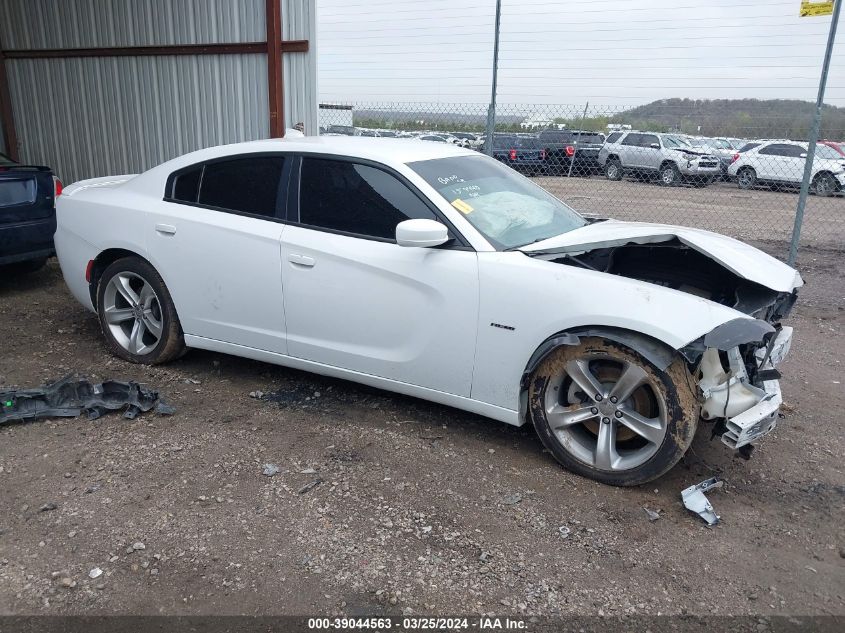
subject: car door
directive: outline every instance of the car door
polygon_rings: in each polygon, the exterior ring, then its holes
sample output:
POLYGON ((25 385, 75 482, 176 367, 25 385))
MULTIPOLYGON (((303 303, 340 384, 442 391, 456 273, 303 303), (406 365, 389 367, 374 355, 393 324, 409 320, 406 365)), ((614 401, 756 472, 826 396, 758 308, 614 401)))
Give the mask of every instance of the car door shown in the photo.
POLYGON ((298 171, 298 195, 294 212, 282 238, 284 299, 289 356, 463 396, 470 396, 478 314, 478 264, 475 252, 455 238, 452 243, 436 248, 402 247, 395 243, 395 226, 410 217, 442 220, 423 196, 395 173, 379 165, 338 158, 305 156, 298 171))
POLYGON ((657 135, 651 134, 642 134, 640 139, 638 151, 641 162, 641 167, 645 169, 657 171, 661 164, 663 155, 661 149, 660 139, 657 135))
POLYGON ((642 135, 638 133, 628 133, 619 145, 619 154, 623 167, 628 168, 637 168, 641 166, 641 157, 639 151, 640 139, 642 135))
POLYGON ((807 155, 807 149, 802 146, 793 144, 783 145, 783 156, 781 157, 783 168, 782 167, 783 174, 782 179, 788 182, 795 183, 800 183, 803 178, 803 173, 805 168, 807 155))
POLYGON ((756 166, 754 165, 758 178, 763 180, 789 182, 789 175, 792 170, 792 166, 788 161, 788 157, 791 149, 791 145, 780 143, 773 143, 760 148, 757 153, 758 159, 756 166))
POLYGON ((173 298, 185 334, 281 353, 286 353, 284 308, 282 298, 280 240, 282 235, 286 184, 290 171, 290 159, 278 154, 245 154, 206 162, 183 169, 169 176, 164 202, 149 212, 149 231, 147 242, 154 265, 161 273, 173 298))

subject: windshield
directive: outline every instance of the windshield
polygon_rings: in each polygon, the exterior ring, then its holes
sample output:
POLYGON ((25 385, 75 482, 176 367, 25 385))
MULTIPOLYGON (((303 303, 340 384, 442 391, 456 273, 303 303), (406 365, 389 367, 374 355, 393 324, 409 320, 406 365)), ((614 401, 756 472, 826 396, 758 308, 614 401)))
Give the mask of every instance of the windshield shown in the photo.
POLYGON ((816 149, 816 157, 824 159, 843 159, 843 155, 838 152, 833 148, 827 145, 821 144, 817 144, 816 149))
POLYGON ((439 193, 450 204, 465 215, 466 219, 496 248, 502 250, 515 248, 562 234, 583 226, 587 223, 578 213, 515 171, 490 158, 482 156, 460 156, 408 163, 408 165, 439 193))
POLYGON ((690 146, 684 140, 678 137, 670 136, 664 136, 663 138, 664 146, 668 148, 685 148, 690 146))

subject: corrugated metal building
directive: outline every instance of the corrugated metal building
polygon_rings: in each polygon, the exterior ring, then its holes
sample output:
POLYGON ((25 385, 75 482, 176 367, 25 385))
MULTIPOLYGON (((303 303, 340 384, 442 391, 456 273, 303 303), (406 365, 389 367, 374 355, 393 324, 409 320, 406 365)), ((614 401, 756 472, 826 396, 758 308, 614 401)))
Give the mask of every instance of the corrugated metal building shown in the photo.
POLYGON ((0 64, 5 72, 0 71, 0 112, 3 116, 2 148, 23 162, 50 165, 65 182, 109 174, 136 173, 171 158, 202 147, 283 135, 283 131, 302 121, 307 134, 318 133, 316 69, 316 0, 0 0, 0 64))

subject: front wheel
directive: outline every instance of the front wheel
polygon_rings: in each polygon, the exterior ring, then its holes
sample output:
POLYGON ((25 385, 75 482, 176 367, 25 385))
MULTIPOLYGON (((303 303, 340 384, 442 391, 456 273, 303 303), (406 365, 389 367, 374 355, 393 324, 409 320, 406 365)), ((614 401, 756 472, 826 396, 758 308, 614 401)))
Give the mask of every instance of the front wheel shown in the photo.
POLYGON ((678 167, 673 163, 667 163, 660 168, 660 183, 664 186, 673 186, 679 184, 681 177, 678 167))
POLYGON ((830 174, 826 173, 822 173, 817 176, 814 181, 813 186, 816 195, 823 197, 827 197, 833 195, 837 189, 837 183, 834 177, 830 174))
POLYGON ((531 418, 543 444, 564 467, 578 474, 610 485, 631 486, 648 482, 663 475, 679 461, 692 442, 699 416, 699 408, 691 376, 683 359, 679 355, 665 371, 659 370, 636 352, 620 344, 598 338, 583 338, 577 346, 563 345, 552 351, 539 365, 532 376, 529 387, 529 406, 531 418))
POLYGON ((161 364, 177 358, 185 352, 184 338, 177 314, 168 290, 157 271, 145 260, 135 257, 128 257, 116 261, 107 267, 100 278, 97 295, 97 306, 101 327, 109 346, 116 355, 131 362, 146 364, 161 364))

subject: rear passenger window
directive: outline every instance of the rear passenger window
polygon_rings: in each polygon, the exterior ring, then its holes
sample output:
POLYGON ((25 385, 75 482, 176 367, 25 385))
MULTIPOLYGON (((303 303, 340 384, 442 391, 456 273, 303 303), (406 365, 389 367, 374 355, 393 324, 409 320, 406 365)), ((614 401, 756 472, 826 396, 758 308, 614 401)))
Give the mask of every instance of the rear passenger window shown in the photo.
POLYGON ((172 189, 169 197, 175 200, 194 203, 197 202, 200 179, 202 172, 202 166, 201 166, 182 173, 175 177, 172 185, 172 189))
POLYGON ((605 142, 609 144, 614 143, 616 143, 623 133, 619 132, 615 132, 610 134, 607 138, 605 142))
POLYGON ((285 159, 277 155, 271 157, 251 157, 206 163, 201 179, 198 202, 202 204, 238 212, 248 213, 275 218, 280 180, 285 159))
POLYGON ((394 176, 378 168, 351 162, 305 157, 302 161, 300 180, 300 223, 320 228, 389 240, 395 240, 395 228, 398 223, 408 219, 436 219, 434 213, 404 184, 394 176))
POLYGON ((640 144, 640 141, 643 135, 636 133, 629 133, 622 142, 622 145, 631 146, 636 146, 640 144))

